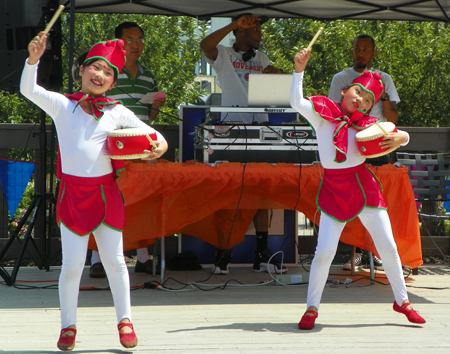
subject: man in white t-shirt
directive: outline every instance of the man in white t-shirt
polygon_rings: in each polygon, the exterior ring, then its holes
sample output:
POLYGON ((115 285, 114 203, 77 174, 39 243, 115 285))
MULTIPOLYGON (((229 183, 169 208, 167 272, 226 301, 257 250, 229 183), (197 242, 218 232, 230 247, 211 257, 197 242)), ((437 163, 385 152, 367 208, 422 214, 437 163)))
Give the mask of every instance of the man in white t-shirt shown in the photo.
MULTIPOLYGON (((382 121, 388 121, 395 124, 397 121, 397 104, 400 100, 396 88, 390 75, 372 68, 372 60, 376 54, 374 39, 368 35, 364 34, 358 36, 354 39, 351 53, 354 61, 353 67, 340 72, 333 77, 330 87, 328 97, 339 104, 342 99, 341 90, 348 86, 360 75, 366 70, 379 71, 385 87, 380 98, 370 111, 368 115, 376 117, 382 121)), ((386 155, 375 159, 368 159, 367 162, 376 165, 381 165, 389 162, 389 157, 386 155)), ((364 251, 357 248, 354 259, 355 266, 361 265, 364 251)), ((373 257, 374 265, 377 269, 382 270, 382 261, 374 255, 373 257)), ((345 269, 351 270, 351 259, 342 266, 345 269)))
MULTIPOLYGON (((250 74, 260 74, 264 73, 273 74, 283 74, 282 70, 276 68, 270 65, 270 61, 266 54, 257 50, 259 47, 263 36, 261 30, 261 24, 267 21, 267 18, 259 18, 247 13, 238 16, 228 25, 218 30, 204 38, 200 45, 207 61, 212 67, 216 71, 222 92, 222 106, 235 106, 244 107, 248 106, 248 78, 250 74), (219 44, 222 39, 232 31, 236 38, 236 41, 231 48, 219 44)), ((268 121, 267 114, 234 113, 230 114, 224 113, 222 116, 222 121, 233 121, 242 122, 246 124, 259 123, 268 121)))
MULTIPOLYGON (((234 18, 230 24, 210 34, 201 41, 200 46, 208 62, 217 73, 222 92, 222 106, 248 106, 248 77, 250 73, 271 74, 283 74, 282 70, 276 68, 270 65, 270 61, 266 54, 258 51, 262 39, 261 24, 265 22, 267 18, 259 18, 249 13, 245 13, 234 18), (219 46, 219 42, 232 31, 237 39, 232 47, 219 46)), ((253 270, 257 272, 269 271, 273 273, 285 273, 288 269, 281 265, 272 255, 267 246, 268 230, 268 210, 258 210, 253 222, 256 230, 257 249, 253 270)), ((245 124, 261 123, 269 120, 267 114, 236 113, 222 113, 221 121, 241 122, 245 124)), ((214 274, 228 274, 231 260, 231 250, 217 250, 214 274)))

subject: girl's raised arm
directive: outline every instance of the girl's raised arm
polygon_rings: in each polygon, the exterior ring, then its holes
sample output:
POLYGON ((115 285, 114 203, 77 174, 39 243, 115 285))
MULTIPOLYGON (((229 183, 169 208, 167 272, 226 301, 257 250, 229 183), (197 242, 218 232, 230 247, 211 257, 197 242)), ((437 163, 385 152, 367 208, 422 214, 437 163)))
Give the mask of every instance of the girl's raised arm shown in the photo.
POLYGON ((296 54, 294 58, 295 70, 296 73, 300 73, 303 72, 308 62, 311 51, 311 50, 305 48, 296 54))
POLYGON ((38 35, 31 40, 28 46, 29 55, 28 60, 28 64, 33 65, 37 63, 40 59, 44 52, 46 47, 47 36, 46 36, 44 31, 41 31, 38 35))

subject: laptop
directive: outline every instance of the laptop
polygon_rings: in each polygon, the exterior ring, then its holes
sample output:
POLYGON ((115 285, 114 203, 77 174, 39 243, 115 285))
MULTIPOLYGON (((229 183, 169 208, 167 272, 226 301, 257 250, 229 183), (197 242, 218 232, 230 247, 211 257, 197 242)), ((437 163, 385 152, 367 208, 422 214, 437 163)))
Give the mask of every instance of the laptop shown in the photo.
POLYGON ((249 74, 248 95, 248 107, 290 107, 290 91, 293 75, 291 74, 249 74))

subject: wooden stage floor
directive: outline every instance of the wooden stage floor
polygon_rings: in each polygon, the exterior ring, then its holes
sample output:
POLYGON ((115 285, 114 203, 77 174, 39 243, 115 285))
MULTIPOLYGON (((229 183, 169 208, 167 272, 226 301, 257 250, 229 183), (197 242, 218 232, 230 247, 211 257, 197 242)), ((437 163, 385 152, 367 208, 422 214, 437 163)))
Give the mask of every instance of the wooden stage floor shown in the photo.
MULTIPOLYGON (((450 267, 429 265, 420 267, 419 275, 411 275, 406 279, 411 303, 428 321, 423 325, 415 325, 408 322, 405 316, 392 311, 393 295, 383 272, 377 272, 375 285, 370 285, 367 272, 359 271, 353 276, 339 266, 332 266, 329 279, 340 281, 338 285, 326 285, 319 317, 312 331, 298 331, 297 324, 305 309, 307 285, 275 286, 269 274, 254 273, 251 268, 234 266, 228 276, 212 276, 207 282, 201 282, 210 276, 211 268, 205 268, 200 271, 166 271, 167 287, 177 289, 188 283, 200 284, 185 286, 182 292, 138 288, 146 282, 158 281, 160 277, 137 273, 130 267, 131 286, 135 289, 131 292, 133 320, 140 344, 133 350, 124 350, 118 340, 115 315, 110 292, 106 290, 88 290, 79 292, 78 333, 74 353, 102 353, 223 354, 239 353, 252 354, 304 353, 313 354, 391 353, 410 354, 450 354, 450 267), (223 285, 228 282, 227 288, 211 290, 211 284, 223 285), (348 278, 353 279, 349 285, 341 284, 348 278)), ((47 271, 32 267, 24 267, 19 270, 15 288, 0 284, 0 310, 2 326, 0 333, 0 353, 17 354, 38 354, 59 352, 56 346, 59 330, 59 306, 57 284, 60 268, 54 267, 47 271)), ((107 279, 90 279, 85 267, 80 287, 107 288, 107 279)), ((302 275, 307 278, 307 269, 291 266, 288 274, 302 275)))

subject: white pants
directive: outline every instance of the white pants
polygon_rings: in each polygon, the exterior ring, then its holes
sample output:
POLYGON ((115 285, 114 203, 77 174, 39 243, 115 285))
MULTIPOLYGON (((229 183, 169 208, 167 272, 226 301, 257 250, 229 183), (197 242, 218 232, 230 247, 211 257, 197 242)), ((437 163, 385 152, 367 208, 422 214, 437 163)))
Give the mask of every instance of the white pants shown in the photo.
MULTIPOLYGON (((81 275, 84 268, 87 252, 89 236, 82 237, 75 234, 61 224, 62 260, 62 268, 59 280, 59 293, 61 313, 61 328, 65 328, 71 325, 76 325, 78 298, 81 275)), ((122 233, 101 224, 100 226, 94 233, 95 238, 108 279, 112 294, 118 323, 122 319, 127 318, 131 321, 130 288, 129 276, 123 253, 122 233)))
MULTIPOLYGON (((385 210, 365 208, 359 215, 361 222, 371 235, 378 252, 383 262, 384 269, 393 291, 396 302, 399 306, 408 298, 400 260, 394 239, 388 214, 385 210)), ((347 223, 341 223, 330 217, 322 213, 320 218, 320 222, 317 248, 311 265, 310 278, 308 289, 307 302, 307 307, 313 306, 319 308, 322 295, 328 276, 331 264, 336 252, 340 236, 346 224, 347 223)))

